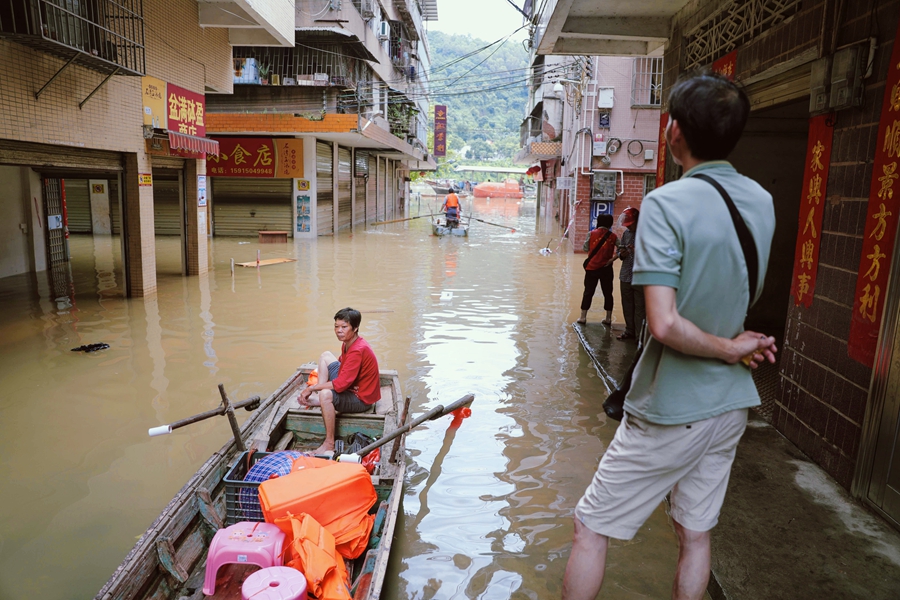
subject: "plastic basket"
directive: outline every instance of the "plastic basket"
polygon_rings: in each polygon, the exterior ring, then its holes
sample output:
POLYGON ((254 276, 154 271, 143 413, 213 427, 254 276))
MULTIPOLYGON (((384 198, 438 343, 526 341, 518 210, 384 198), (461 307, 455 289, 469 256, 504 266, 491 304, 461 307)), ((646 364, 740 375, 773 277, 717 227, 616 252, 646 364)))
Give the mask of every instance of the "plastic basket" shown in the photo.
POLYGON ((264 518, 258 502, 258 490, 260 483, 243 481, 248 471, 254 464, 270 453, 264 452, 254 452, 248 468, 247 456, 248 452, 242 452, 224 477, 226 501, 226 526, 232 525, 238 522, 245 521, 263 522, 264 518), (256 498, 256 503, 248 502, 248 497, 256 498))

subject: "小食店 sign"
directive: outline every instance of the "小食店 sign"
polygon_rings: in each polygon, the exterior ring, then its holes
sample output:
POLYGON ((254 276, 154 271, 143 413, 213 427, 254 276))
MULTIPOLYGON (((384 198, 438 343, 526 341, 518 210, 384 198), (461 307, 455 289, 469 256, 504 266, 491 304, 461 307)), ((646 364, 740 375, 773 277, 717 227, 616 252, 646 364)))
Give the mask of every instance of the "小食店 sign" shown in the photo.
POLYGON ((218 138, 220 152, 218 156, 208 155, 207 160, 207 172, 209 176, 228 177, 288 178, 303 178, 303 140, 295 138, 218 138))

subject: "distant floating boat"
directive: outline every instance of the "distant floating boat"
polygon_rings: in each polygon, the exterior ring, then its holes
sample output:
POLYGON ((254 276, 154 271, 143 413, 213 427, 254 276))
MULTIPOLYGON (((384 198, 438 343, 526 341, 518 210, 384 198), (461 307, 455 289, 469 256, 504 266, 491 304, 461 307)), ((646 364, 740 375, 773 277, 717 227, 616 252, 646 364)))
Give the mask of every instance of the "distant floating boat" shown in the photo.
POLYGON ((467 236, 468 233, 469 223, 467 219, 466 222, 458 221, 451 221, 448 223, 446 219, 437 218, 432 220, 432 225, 433 235, 438 236, 450 235, 457 236, 467 236))
POLYGON ((507 180, 503 182, 486 182, 476 185, 473 191, 473 195, 477 198, 484 198, 488 197, 493 198, 510 198, 519 199, 523 198, 523 194, 518 183, 514 180, 507 180))

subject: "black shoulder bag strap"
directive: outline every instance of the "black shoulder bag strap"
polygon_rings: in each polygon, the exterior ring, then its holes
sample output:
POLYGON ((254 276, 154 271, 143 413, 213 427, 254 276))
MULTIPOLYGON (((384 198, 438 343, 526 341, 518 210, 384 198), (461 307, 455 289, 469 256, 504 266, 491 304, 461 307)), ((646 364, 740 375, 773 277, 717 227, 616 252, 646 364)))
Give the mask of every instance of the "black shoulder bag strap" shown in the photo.
POLYGON ((759 272, 758 257, 755 242, 749 229, 741 216, 729 194, 714 178, 702 173, 698 173, 691 176, 703 180, 713 185, 723 198, 727 206, 737 233, 744 256, 748 271, 750 296, 748 305, 752 305, 756 296, 759 272))
POLYGON ((587 266, 593 257, 597 254, 611 234, 611 230, 609 228, 605 235, 601 239, 595 248, 590 252, 588 256, 583 263, 583 267, 587 270, 587 266))

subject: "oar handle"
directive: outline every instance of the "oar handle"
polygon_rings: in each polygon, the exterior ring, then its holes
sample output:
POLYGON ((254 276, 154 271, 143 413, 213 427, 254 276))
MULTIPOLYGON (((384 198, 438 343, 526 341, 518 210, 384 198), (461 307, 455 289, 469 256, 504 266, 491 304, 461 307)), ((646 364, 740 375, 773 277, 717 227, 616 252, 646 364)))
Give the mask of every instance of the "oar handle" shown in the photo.
POLYGON ((472 403, 474 399, 474 394, 469 394, 447 406, 439 405, 433 408, 428 412, 370 444, 359 451, 356 454, 361 457, 365 456, 388 442, 404 434, 413 428, 428 420, 433 420, 442 416, 449 414, 455 410, 472 403))
MULTIPOLYGON (((225 414, 226 410, 224 406, 219 406, 218 408, 176 421, 168 425, 164 425, 149 429, 147 434, 151 437, 168 434, 175 429, 194 423, 216 416, 220 416, 225 414)), ((261 399, 259 396, 254 396, 245 400, 232 404, 233 409, 244 408, 249 411, 255 410, 259 406, 261 399)))

